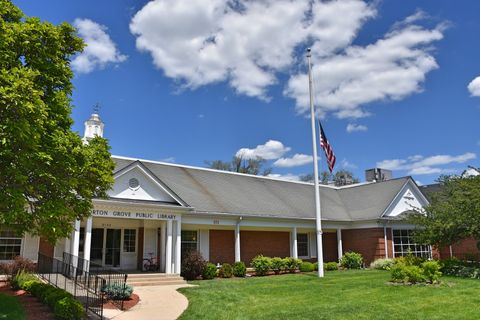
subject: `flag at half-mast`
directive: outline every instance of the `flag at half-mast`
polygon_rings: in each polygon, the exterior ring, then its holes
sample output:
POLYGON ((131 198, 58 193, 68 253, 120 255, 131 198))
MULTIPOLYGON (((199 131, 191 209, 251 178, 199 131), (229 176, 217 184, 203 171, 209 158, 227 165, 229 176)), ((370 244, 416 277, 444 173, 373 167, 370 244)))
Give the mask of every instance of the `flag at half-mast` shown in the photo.
POLYGON ((336 161, 336 157, 331 146, 330 145, 327 138, 325 134, 322 126, 319 120, 320 134, 320 147, 324 150, 326 157, 330 173, 332 173, 336 161))

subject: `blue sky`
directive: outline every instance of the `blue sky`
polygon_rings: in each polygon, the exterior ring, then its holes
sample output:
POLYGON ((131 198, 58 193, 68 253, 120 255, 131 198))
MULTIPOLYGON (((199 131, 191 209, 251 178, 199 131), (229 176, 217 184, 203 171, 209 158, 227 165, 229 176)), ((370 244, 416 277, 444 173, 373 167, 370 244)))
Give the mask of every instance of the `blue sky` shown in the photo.
MULTIPOLYGON (((64 21, 74 24, 89 45, 83 54, 74 58, 72 64, 75 70, 73 102, 74 130, 83 134, 83 121, 88 118, 95 103, 101 103, 101 116, 105 123, 105 137, 109 139, 114 154, 204 167, 204 160, 228 160, 239 151, 245 155, 267 157, 274 174, 291 179, 312 172, 310 123, 308 117, 305 48, 312 46, 317 111, 337 158, 337 169, 347 168, 363 180, 365 169, 379 166, 394 170, 394 176, 412 175, 420 184, 432 183, 440 174, 459 173, 469 165, 480 166, 480 132, 478 124, 480 115, 480 18, 480 2, 475 0, 454 1, 374 1, 348 0, 324 2, 295 1, 229 2, 217 0, 203 1, 179 0, 131 1, 12 1, 27 14, 57 24, 64 21)), ((322 157, 321 168, 327 168, 322 157)))

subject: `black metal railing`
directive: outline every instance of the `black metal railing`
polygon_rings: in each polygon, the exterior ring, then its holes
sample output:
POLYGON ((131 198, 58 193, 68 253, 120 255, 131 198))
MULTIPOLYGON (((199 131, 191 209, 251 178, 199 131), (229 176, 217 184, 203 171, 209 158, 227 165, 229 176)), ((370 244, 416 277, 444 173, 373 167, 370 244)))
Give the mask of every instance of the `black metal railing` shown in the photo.
POLYGON ((85 306, 85 310, 92 313, 103 320, 103 306, 105 299, 102 289, 105 285, 105 279, 97 275, 92 275, 85 271, 79 271, 75 265, 71 265, 58 259, 38 253, 37 274, 50 284, 63 289, 70 293, 85 306))
MULTIPOLYGON (((127 283, 128 274, 119 270, 103 266, 73 255, 69 253, 63 252, 63 260, 67 266, 71 266, 72 267, 76 265, 77 275, 77 279, 84 285, 92 289, 99 290, 103 293, 104 289, 114 286, 118 288, 122 288, 125 290, 127 283), (104 280, 104 284, 99 288, 97 283, 92 283, 92 276, 96 276, 104 280)), ((120 299, 111 299, 112 303, 116 305, 120 310, 124 310, 124 300, 120 299)), ((73 275, 75 273, 69 272, 73 275)))

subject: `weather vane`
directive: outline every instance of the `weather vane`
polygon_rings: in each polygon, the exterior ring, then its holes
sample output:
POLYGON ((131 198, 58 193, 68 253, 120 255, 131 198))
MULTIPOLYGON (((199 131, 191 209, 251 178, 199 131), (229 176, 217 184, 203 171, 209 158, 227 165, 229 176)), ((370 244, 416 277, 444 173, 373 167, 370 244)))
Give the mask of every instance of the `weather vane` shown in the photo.
POLYGON ((101 108, 100 104, 98 102, 94 105, 93 110, 93 112, 97 114, 98 114, 101 108))

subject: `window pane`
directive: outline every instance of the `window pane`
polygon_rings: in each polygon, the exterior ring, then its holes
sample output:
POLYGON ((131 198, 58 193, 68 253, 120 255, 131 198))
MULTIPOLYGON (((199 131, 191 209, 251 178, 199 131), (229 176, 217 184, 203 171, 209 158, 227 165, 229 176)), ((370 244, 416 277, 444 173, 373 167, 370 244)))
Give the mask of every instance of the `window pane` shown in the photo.
POLYGON ((410 253, 414 255, 419 257, 423 257, 428 259, 431 258, 431 250, 430 246, 418 244, 414 243, 411 237, 412 233, 411 230, 393 230, 394 237, 393 238, 394 245, 395 257, 405 256, 410 253))
POLYGON ((299 257, 305 257, 309 256, 308 249, 308 234, 297 234, 297 253, 299 257))
POLYGON ((16 234, 13 230, 5 228, 0 227, 0 260, 13 260, 15 257, 20 255, 21 249, 21 245, 22 241, 20 236, 16 234))
POLYGON ((124 236, 123 251, 126 252, 135 252, 136 244, 136 230, 134 229, 125 229, 124 232, 124 236))
POLYGON ((197 231, 193 230, 185 230, 181 231, 181 257, 182 261, 190 251, 197 250, 198 246, 198 236, 197 231))

